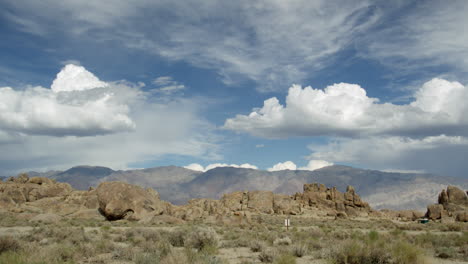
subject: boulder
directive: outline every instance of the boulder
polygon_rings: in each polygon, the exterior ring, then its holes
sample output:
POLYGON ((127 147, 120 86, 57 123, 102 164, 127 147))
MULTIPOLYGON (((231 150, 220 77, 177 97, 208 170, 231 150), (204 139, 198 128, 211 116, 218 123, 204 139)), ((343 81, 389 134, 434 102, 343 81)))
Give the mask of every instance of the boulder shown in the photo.
POLYGON ((144 189, 138 186, 122 182, 103 182, 96 188, 100 212, 109 220, 118 220, 122 219, 135 220, 139 220, 150 214, 155 215, 162 214, 166 206, 164 202, 160 200, 158 193, 152 189, 144 189))
POLYGON ((462 190, 457 187, 453 186, 448 186, 447 189, 448 202, 451 203, 461 205, 468 205, 468 197, 466 193, 462 190))
POLYGON ((444 209, 443 205, 439 204, 435 204, 428 206, 426 216, 427 217, 432 220, 434 220, 441 219, 444 209))
POLYGON ((448 204, 449 200, 447 193, 445 189, 444 188, 440 194, 439 193, 438 199, 438 203, 441 204, 448 204))

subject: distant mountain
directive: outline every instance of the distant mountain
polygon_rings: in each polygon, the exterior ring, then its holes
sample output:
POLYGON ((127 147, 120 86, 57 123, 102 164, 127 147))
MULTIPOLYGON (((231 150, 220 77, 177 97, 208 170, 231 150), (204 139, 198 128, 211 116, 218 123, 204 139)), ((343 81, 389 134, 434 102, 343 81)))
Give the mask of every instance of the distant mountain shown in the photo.
POLYGON ((219 198, 225 193, 242 190, 269 190, 278 193, 291 194, 302 191, 303 183, 321 182, 327 186, 335 186, 341 191, 345 191, 347 185, 352 185, 365 201, 369 202, 374 209, 415 209, 424 210, 428 204, 436 203, 438 193, 448 185, 455 185, 468 190, 468 182, 463 178, 444 177, 428 174, 386 172, 354 168, 346 166, 335 165, 312 171, 298 170, 294 171, 288 170, 272 172, 252 169, 225 167, 215 168, 204 173, 174 166, 170 166, 136 170, 114 171, 108 168, 102 167, 78 166, 63 172, 58 172, 49 176, 60 181, 67 182, 77 189, 87 189, 91 186, 95 186, 104 181, 122 181, 156 189, 160 194, 161 198, 176 204, 182 204, 193 198, 219 198))
POLYGON ((95 183, 96 185, 100 182, 107 181, 121 181, 146 187, 151 187, 158 191, 162 199, 177 203, 182 203, 192 198, 185 193, 185 190, 180 188, 180 186, 193 180, 202 173, 200 172, 187 169, 175 166, 166 166, 162 167, 159 167, 137 170, 117 171, 103 178, 99 179, 99 181, 95 183))
POLYGON ((61 182, 66 182, 70 184, 73 188, 81 190, 87 190, 90 186, 94 186, 100 179, 105 177, 111 174, 116 171, 106 167, 94 166, 77 166, 62 172, 58 172, 52 175, 47 176, 61 182))

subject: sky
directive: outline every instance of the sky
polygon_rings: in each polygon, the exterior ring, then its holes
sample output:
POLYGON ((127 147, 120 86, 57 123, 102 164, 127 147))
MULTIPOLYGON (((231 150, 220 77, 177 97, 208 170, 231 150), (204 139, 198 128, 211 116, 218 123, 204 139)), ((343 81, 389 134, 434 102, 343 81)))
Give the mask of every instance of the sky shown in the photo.
POLYGON ((468 78, 468 1, 357 1, 349 0, 193 1, 105 0, 97 1, 61 0, 1 0, 0 6, 0 175, 11 175, 24 171, 62 170, 78 165, 96 165, 119 169, 176 165, 202 171, 219 166, 231 166, 269 170, 298 169, 311 170, 334 164, 389 171, 420 172, 468 178, 468 78))

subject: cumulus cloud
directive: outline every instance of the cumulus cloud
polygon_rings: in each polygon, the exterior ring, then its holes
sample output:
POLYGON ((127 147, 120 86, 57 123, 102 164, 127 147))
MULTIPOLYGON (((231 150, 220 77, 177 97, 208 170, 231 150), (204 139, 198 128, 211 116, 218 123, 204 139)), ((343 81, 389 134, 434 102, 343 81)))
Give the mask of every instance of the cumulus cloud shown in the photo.
POLYGON ((210 164, 205 167, 202 166, 202 165, 195 163, 193 163, 191 164, 183 167, 185 168, 197 171, 205 172, 215 168, 222 167, 227 167, 242 168, 253 169, 257 170, 258 168, 257 166, 246 163, 240 165, 234 164, 218 163, 210 164))
POLYGON ((310 160, 306 166, 298 168, 296 164, 294 162, 290 161, 281 162, 276 164, 272 167, 267 169, 267 170, 272 172, 272 171, 293 170, 306 170, 311 171, 322 168, 327 166, 331 166, 334 164, 333 163, 325 161, 326 160, 310 160))
POLYGON ((58 73, 56 78, 53 82, 50 89, 54 92, 58 92, 81 91, 98 88, 102 88, 110 86, 108 84, 99 80, 95 75, 88 71, 83 67, 72 64, 68 64, 58 73))
POLYGON ((186 166, 184 166, 184 168, 196 171, 204 172, 205 170, 203 166, 199 164, 195 163, 191 163, 193 164, 190 164, 186 166))
POLYGON ((298 85, 293 85, 289 90, 285 105, 280 104, 276 97, 265 100, 263 107, 254 109, 249 115, 240 115, 226 120, 224 128, 241 132, 246 132, 254 135, 273 138, 293 136, 337 136, 354 137, 360 135, 403 135, 419 137, 444 134, 451 135, 467 135, 468 127, 468 118, 465 114, 468 109, 466 102, 468 98, 468 88, 460 83, 436 78, 425 83, 414 95, 414 101, 406 105, 397 105, 389 103, 380 103, 377 98, 368 97, 365 90, 357 84, 340 83, 329 86, 322 90, 313 88, 309 86, 304 88, 298 85))
POLYGON ((310 160, 307 165, 308 166, 302 167, 300 167, 299 170, 307 170, 311 171, 319 169, 325 167, 334 165, 333 164, 333 163, 323 160, 310 160))
MULTIPOLYGON (((136 126, 129 116, 129 108, 126 101, 115 95, 119 88, 114 89, 81 66, 66 65, 53 82, 51 89, 40 87, 30 87, 24 90, 16 90, 10 87, 0 87, 0 130, 22 133, 32 135, 73 136, 92 136, 133 130, 136 126)), ((126 95, 135 95, 136 91, 127 88, 126 95)))
POLYGON ((273 171, 290 170, 296 170, 297 168, 296 164, 291 161, 284 161, 286 162, 281 162, 276 164, 271 168, 266 169, 269 171, 273 171))
POLYGON ((123 169, 159 159, 165 155, 180 155, 213 159, 219 159, 219 136, 214 133, 215 127, 201 117, 199 105, 205 105, 204 98, 172 98, 163 100, 141 90, 141 85, 125 81, 103 82, 82 67, 67 65, 54 82, 53 89, 38 87, 30 87, 24 90, 8 88, 0 88, 0 175, 9 175, 26 170, 64 169, 80 164, 107 166, 116 169, 123 169))

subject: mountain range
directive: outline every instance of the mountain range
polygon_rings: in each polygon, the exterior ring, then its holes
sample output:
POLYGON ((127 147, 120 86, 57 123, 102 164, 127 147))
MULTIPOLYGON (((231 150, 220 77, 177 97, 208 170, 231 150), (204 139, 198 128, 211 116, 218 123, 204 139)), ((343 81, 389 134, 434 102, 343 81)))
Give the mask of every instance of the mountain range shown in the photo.
POLYGON ((115 171, 109 168, 96 166, 79 166, 63 171, 50 171, 45 173, 29 172, 29 176, 40 176, 49 177, 61 182, 70 183, 74 188, 85 190, 104 181, 122 181, 146 187, 152 187, 160 193, 161 198, 175 204, 182 204, 193 198, 211 198, 218 199, 225 193, 242 190, 269 190, 278 193, 291 194, 302 191, 303 183, 321 182, 327 186, 336 186, 340 191, 344 191, 347 185, 352 185, 365 201, 369 202, 374 209, 392 209, 396 210, 411 209, 424 210, 428 205, 436 202, 438 193, 448 185, 454 185, 464 189, 468 189, 468 183, 465 178, 445 177, 430 174, 418 173, 403 173, 361 169, 338 165, 334 165, 313 171, 301 170, 287 170, 271 172, 262 170, 228 167, 218 167, 205 172, 201 172, 175 166, 167 166, 144 169, 126 170, 115 171))

